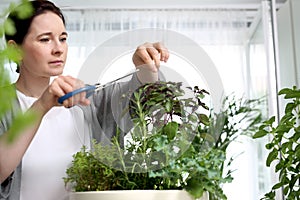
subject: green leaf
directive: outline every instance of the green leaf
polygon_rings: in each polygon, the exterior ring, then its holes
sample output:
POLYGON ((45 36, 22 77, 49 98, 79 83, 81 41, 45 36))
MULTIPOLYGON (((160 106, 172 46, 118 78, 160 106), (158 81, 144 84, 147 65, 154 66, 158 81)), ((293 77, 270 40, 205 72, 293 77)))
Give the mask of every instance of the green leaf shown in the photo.
POLYGON ((15 34, 16 30, 15 26, 13 22, 9 17, 4 23, 4 30, 7 35, 11 35, 15 34))
POLYGON ((189 193, 192 194, 193 197, 198 198, 202 197, 203 195, 204 189, 203 191, 203 186, 199 180, 197 179, 199 178, 194 178, 190 179, 187 183, 187 188, 186 188, 189 193))
POLYGON ((253 135, 253 137, 254 139, 263 137, 269 133, 269 132, 263 129, 262 129, 258 131, 253 135))
POLYGON ((295 149, 295 156, 298 158, 300 158, 300 144, 298 144, 295 149))
POLYGON ((34 123, 37 117, 35 113, 31 112, 27 111, 29 112, 27 112, 23 114, 19 113, 13 122, 8 135, 7 140, 10 143, 12 143, 17 136, 25 129, 34 123))
POLYGON ((293 103, 288 103, 285 108, 285 113, 288 114, 286 113, 291 113, 295 107, 296 105, 293 103))
POLYGON ((285 89, 280 90, 278 94, 281 95, 285 95, 284 97, 285 99, 300 98, 300 90, 293 89, 287 88, 283 88, 285 89))
POLYGON ((284 187, 283 191, 284 195, 287 195, 290 189, 287 185, 286 187, 284 187))
MULTIPOLYGON (((6 80, 9 78, 2 78, 4 79, 0 80, 0 87, 2 87, 0 91, 1 102, 0 105, 0 117, 9 110, 11 109, 12 105, 11 101, 12 102, 15 99, 16 95, 14 87, 11 85, 3 87, 3 85, 5 85, 9 84, 9 80, 6 80)), ((0 75, 8 75, 5 73, 1 74, 1 72, 0 71, 0 75)))
POLYGON ((197 122, 198 118, 195 114, 190 114, 188 117, 188 119, 192 122, 197 122))
POLYGON ((288 133, 292 127, 286 124, 282 124, 278 125, 279 126, 275 129, 275 133, 277 133, 277 135, 282 135, 284 133, 288 133))
POLYGON ((168 139, 171 140, 175 137, 178 130, 178 123, 176 122, 170 122, 166 124, 163 128, 163 133, 167 135, 168 139))
POLYGON ((271 191, 271 192, 265 194, 265 197, 268 197, 263 199, 274 200, 275 199, 275 195, 276 195, 275 191, 271 191))
POLYGON ((273 116, 268 120, 264 122, 264 123, 268 125, 272 125, 275 121, 275 116, 273 116))
POLYGON ((33 11, 33 9, 31 5, 28 1, 25 1, 23 0, 23 2, 20 6, 16 7, 15 12, 16 10, 17 16, 20 19, 24 19, 28 18, 32 15, 33 11))
POLYGON ((170 113, 172 110, 173 105, 171 101, 167 101, 165 105, 166 112, 170 113))
POLYGON ((277 158, 278 154, 278 150, 275 148, 274 147, 273 151, 270 152, 267 158, 266 163, 267 166, 270 167, 270 164, 277 158))
POLYGON ((275 172, 277 172, 282 169, 283 169, 284 165, 285 166, 283 162, 279 162, 276 166, 275 168, 275 172))
POLYGON ((283 186, 285 184, 282 182, 280 182, 276 184, 271 188, 274 190, 275 190, 283 186))
POLYGON ((211 135, 207 133, 200 133, 200 137, 210 142, 215 142, 215 138, 211 135))
POLYGON ((278 95, 288 94, 292 92, 293 90, 290 88, 285 88, 281 89, 278 93, 278 95))
POLYGON ((22 52, 20 48, 16 46, 11 46, 9 44, 5 51, 6 57, 8 59, 17 63, 19 63, 21 59, 22 52))
POLYGON ((281 146, 281 151, 284 153, 288 152, 287 151, 292 149, 293 143, 292 141, 290 141, 283 143, 281 146))
POLYGON ((274 148, 274 144, 273 143, 269 143, 265 145, 266 149, 270 150, 273 146, 274 148))
POLYGON ((201 123, 203 123, 203 124, 208 126, 210 123, 210 121, 207 115, 203 114, 200 114, 199 117, 201 123))
MULTIPOLYGON (((294 187, 297 181, 299 181, 300 177, 299 171, 297 175, 292 175, 291 180, 289 183, 289 187, 291 188, 295 188, 294 187)), ((298 185, 299 187, 299 182, 298 185)))

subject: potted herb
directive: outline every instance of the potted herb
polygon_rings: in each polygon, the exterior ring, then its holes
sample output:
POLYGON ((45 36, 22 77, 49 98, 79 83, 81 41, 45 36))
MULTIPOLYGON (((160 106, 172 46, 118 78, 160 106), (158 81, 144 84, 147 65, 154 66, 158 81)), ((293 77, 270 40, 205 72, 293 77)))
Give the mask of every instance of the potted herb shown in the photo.
POLYGON ((256 138, 260 138, 266 136, 270 136, 270 140, 265 146, 270 152, 267 157, 266 162, 266 166, 270 167, 271 163, 275 163, 275 173, 278 173, 279 177, 278 183, 274 184, 270 192, 266 193, 262 199, 275 199, 276 191, 283 189, 283 195, 285 198, 290 200, 299 199, 300 195, 300 175, 299 171, 300 167, 300 101, 300 90, 295 87, 291 88, 286 88, 279 91, 278 95, 284 95, 284 99, 288 101, 285 106, 285 110, 283 116, 279 120, 277 124, 274 116, 263 122, 259 129, 253 137, 256 138))
POLYGON ((241 123, 247 121, 251 122, 248 127, 253 126, 259 121, 260 115, 248 115, 254 112, 259 113, 253 105, 259 101, 237 101, 233 103, 226 99, 228 107, 221 113, 212 115, 204 102, 204 98, 208 95, 208 92, 197 87, 182 89, 181 83, 167 82, 159 82, 144 85, 130 96, 129 112, 133 122, 133 127, 130 133, 130 138, 125 145, 119 143, 118 137, 113 138, 110 146, 94 142, 92 150, 88 150, 84 147, 81 151, 74 155, 73 163, 67 170, 67 175, 64 179, 65 183, 70 185, 76 192, 71 194, 71 199, 87 199, 86 195, 92 195, 96 193, 86 191, 105 191, 100 199, 113 199, 107 196, 117 190, 122 192, 122 200, 127 192, 134 190, 134 196, 130 196, 129 199, 140 199, 142 194, 150 199, 194 199, 199 198, 208 199, 227 199, 222 189, 222 184, 232 181, 231 172, 223 169, 232 162, 225 164, 227 147, 240 133, 234 124, 231 124, 233 115, 242 115, 236 123, 241 123), (148 192, 154 192, 154 195, 167 195, 152 198, 148 192), (191 97, 185 97, 188 92, 191 97), (177 197, 173 196, 174 192, 177 197))

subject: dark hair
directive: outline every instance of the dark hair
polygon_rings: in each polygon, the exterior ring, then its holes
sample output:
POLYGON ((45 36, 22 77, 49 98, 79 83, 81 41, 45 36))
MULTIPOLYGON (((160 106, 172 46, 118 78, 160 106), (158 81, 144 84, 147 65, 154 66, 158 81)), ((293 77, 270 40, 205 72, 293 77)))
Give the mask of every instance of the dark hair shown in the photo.
MULTIPOLYGON (((60 9, 51 2, 46 0, 36 0, 32 1, 26 2, 31 4, 33 9, 32 13, 29 17, 24 19, 20 19, 17 14, 18 7, 9 14, 8 19, 12 20, 16 29, 16 32, 12 35, 5 34, 6 41, 13 40, 18 44, 20 45, 22 44, 25 37, 28 32, 30 26, 32 22, 35 17, 48 11, 52 12, 58 15, 62 20, 64 25, 65 25, 65 20, 63 15, 60 9)), ((17 7, 24 5, 22 4, 17 7)))

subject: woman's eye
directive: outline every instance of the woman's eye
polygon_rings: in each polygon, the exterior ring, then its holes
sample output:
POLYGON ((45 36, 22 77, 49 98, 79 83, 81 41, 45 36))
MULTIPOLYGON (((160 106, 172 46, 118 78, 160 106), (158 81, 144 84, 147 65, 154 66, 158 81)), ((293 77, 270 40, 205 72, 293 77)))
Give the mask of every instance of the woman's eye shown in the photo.
POLYGON ((60 41, 63 42, 67 41, 67 38, 65 36, 64 38, 60 38, 60 41))
POLYGON ((48 42, 49 40, 49 38, 41 38, 40 41, 43 42, 48 42))

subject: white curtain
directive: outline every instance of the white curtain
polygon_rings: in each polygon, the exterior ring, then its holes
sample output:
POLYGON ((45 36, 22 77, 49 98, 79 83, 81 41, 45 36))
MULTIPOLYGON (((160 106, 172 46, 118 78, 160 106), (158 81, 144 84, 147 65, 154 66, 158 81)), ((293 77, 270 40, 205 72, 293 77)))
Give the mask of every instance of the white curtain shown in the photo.
POLYGON ((66 72, 76 76, 81 66, 89 54, 99 45, 114 36, 127 31, 145 28, 156 28, 172 30, 184 35, 199 44, 209 55, 218 69, 224 85, 228 93, 234 91, 240 93, 244 93, 244 74, 243 70, 244 60, 244 45, 248 37, 247 33, 249 22, 246 10, 222 9, 99 9, 92 9, 88 10, 63 10, 67 20, 67 29, 70 35, 69 40, 70 51, 66 72), (240 84, 236 84, 236 80, 232 81, 232 74, 237 78, 240 84))

